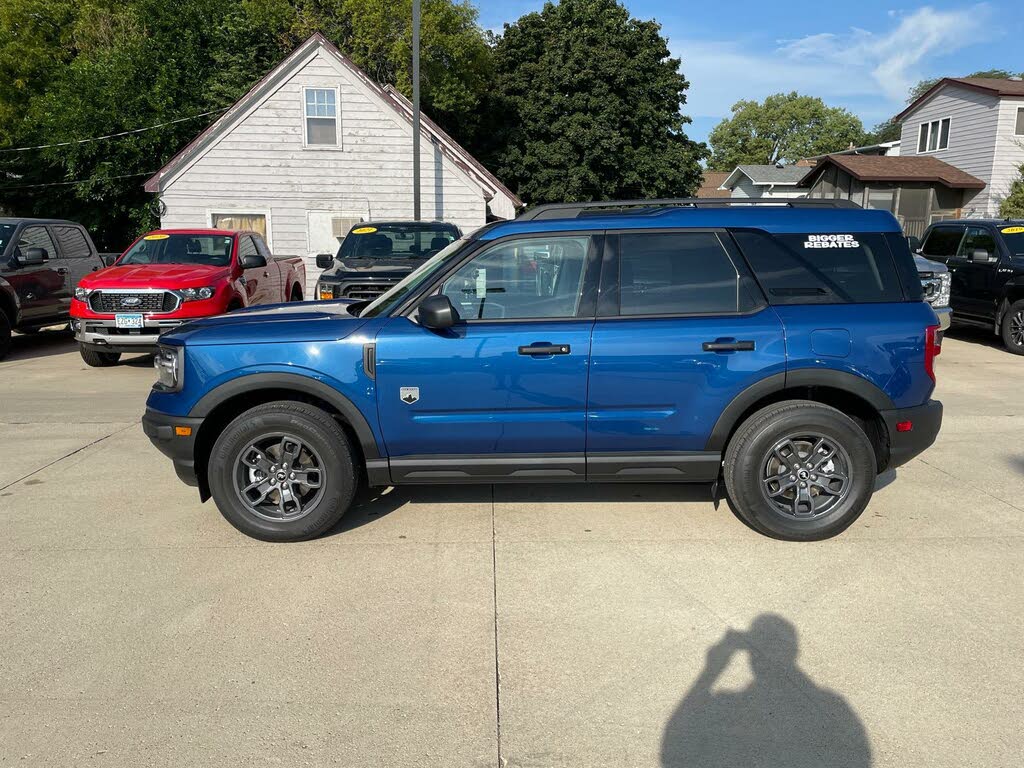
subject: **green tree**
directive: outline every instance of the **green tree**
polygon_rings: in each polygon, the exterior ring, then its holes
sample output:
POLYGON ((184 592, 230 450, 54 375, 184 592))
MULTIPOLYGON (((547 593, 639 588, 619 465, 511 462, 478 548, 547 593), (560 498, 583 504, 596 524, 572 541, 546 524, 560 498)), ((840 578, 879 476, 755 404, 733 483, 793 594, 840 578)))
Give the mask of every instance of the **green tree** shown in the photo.
POLYGON ((547 2, 541 11, 525 15, 505 28, 494 47, 494 79, 486 109, 491 121, 483 150, 490 167, 528 203, 688 195, 698 187, 701 176, 700 162, 707 148, 690 140, 683 131, 689 119, 681 113, 689 83, 679 71, 680 61, 671 57, 658 23, 631 18, 626 8, 614 0, 564 0, 558 4, 547 2))
POLYGON ((770 95, 762 103, 743 99, 732 106, 732 116, 719 123, 708 136, 712 151, 710 166, 713 170, 728 171, 740 164, 773 164, 781 162, 794 162, 802 158, 845 149, 851 144, 860 145, 866 137, 861 120, 845 109, 827 106, 820 98, 800 95, 792 92, 770 95))
MULTIPOLYGON (((960 77, 977 78, 1008 79, 1019 76, 1024 76, 1024 73, 1013 73, 1009 71, 1001 69, 991 69, 973 72, 960 77)), ((919 98, 943 78, 928 78, 920 81, 910 88, 907 99, 908 104, 913 102, 919 98)))
POLYGON ((1018 178, 1012 183, 1008 195, 1000 202, 1000 216, 1007 218, 1012 218, 1017 219, 1024 218, 1024 165, 1020 165, 1018 169, 1019 173, 1018 178))
POLYGON ((873 130, 864 136, 864 144, 868 145, 900 140, 902 132, 902 124, 890 118, 874 126, 873 130))

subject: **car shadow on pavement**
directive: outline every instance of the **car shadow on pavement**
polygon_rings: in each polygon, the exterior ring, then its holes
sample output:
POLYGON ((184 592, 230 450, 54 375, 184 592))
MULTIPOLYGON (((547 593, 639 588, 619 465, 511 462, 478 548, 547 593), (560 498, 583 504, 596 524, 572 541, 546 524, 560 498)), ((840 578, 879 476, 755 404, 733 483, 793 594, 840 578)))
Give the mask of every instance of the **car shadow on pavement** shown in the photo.
POLYGON ((704 668, 666 725, 661 744, 661 765, 665 768, 719 768, 756 765, 768 768, 868 768, 873 761, 865 727, 844 697, 818 685, 797 665, 798 637, 795 625, 775 613, 756 616, 747 632, 728 629, 722 639, 707 651, 704 668), (748 656, 753 681, 738 690, 720 681, 734 656, 740 652, 748 656))
POLYGON ((450 504, 490 504, 492 500, 491 485, 430 485, 395 487, 368 487, 361 485, 351 507, 337 524, 325 533, 323 537, 338 535, 376 521, 389 514, 411 503, 419 505, 450 504))
POLYGON ((944 336, 966 342, 971 343, 976 343, 996 349, 1006 352, 1006 348, 1002 341, 1001 337, 995 334, 990 330, 972 326, 954 325, 945 331, 944 336))
POLYGON ((62 328, 53 328, 29 334, 16 333, 12 336, 10 351, 0 362, 11 362, 51 356, 76 351, 76 343, 73 336, 69 330, 62 328))

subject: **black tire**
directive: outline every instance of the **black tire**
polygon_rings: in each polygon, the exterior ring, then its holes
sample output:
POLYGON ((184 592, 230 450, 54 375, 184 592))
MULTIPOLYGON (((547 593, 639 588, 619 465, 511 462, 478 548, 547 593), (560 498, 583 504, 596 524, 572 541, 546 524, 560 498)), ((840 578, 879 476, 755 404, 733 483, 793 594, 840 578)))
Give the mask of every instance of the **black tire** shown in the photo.
POLYGON ((738 515, 755 530, 771 537, 791 541, 811 541, 829 538, 842 532, 859 517, 869 502, 873 493, 877 466, 874 450, 863 429, 854 421, 836 409, 810 401, 784 401, 764 408, 751 415, 735 432, 725 453, 724 476, 729 499, 738 515))
POLYGON ((122 353, 112 352, 102 352, 80 345, 80 353, 83 360, 89 367, 109 367, 118 363, 122 353))
POLYGON ((1015 354, 1024 355, 1024 300, 1019 300, 1009 306, 1002 320, 1001 329, 1001 337, 1008 351, 1015 354))
POLYGON ((2 359, 9 353, 12 341, 12 331, 10 323, 4 311, 0 308, 0 359, 2 359))
POLYGON ((342 428, 329 414, 312 405, 291 401, 276 401, 251 408, 234 419, 217 438, 209 459, 207 475, 212 496, 223 516, 236 528, 247 535, 264 541, 283 542, 307 540, 323 534, 338 522, 352 503, 358 484, 352 449, 342 428), (288 463, 288 453, 293 453, 292 462, 304 469, 297 474, 320 483, 316 488, 304 485, 288 463), (282 481, 289 486, 289 493, 282 493, 277 483, 282 481))

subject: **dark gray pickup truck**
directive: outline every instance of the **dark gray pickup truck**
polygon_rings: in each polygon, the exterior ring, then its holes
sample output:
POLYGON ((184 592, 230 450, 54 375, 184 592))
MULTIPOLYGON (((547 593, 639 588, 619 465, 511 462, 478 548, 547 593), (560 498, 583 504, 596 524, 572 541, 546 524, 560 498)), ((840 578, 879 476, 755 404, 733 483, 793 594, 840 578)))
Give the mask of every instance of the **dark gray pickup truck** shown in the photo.
POLYGON ((42 327, 68 322, 70 307, 76 285, 83 276, 104 266, 104 262, 85 227, 74 222, 56 219, 0 218, 0 359, 9 351, 12 329, 25 333, 38 331, 42 327))

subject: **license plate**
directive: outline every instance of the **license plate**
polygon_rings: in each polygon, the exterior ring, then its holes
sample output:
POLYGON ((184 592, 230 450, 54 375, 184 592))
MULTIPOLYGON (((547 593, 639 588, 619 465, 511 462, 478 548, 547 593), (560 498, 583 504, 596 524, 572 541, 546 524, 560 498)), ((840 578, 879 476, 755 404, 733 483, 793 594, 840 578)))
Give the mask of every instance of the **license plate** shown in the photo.
POLYGON ((115 327, 119 329, 142 329, 144 326, 144 317, 142 313, 120 313, 115 315, 115 327))

